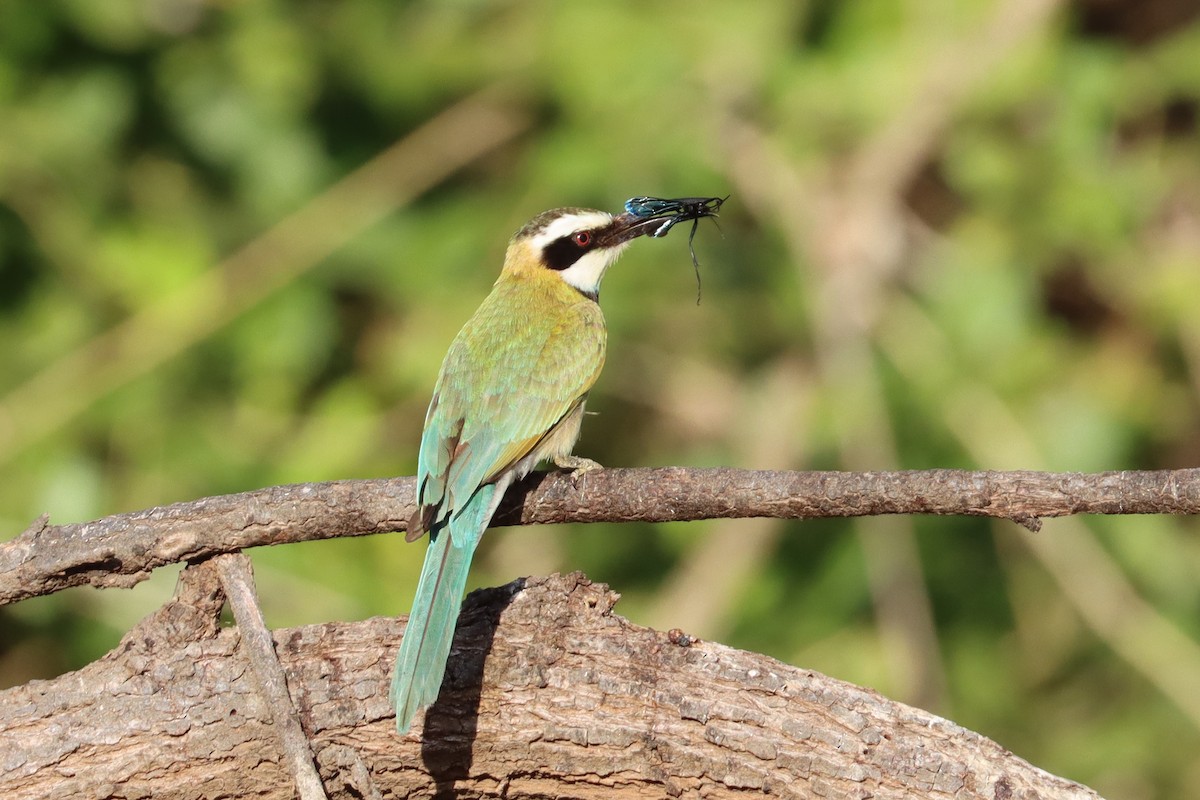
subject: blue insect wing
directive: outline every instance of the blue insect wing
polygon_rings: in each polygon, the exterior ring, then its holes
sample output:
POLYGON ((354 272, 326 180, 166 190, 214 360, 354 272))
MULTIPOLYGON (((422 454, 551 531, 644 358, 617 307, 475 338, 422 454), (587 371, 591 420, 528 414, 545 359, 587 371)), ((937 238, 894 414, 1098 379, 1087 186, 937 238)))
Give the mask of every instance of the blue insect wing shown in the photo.
POLYGON ((624 205, 627 212, 639 217, 650 217, 679 210, 679 206, 676 202, 652 197, 636 197, 628 200, 624 205))

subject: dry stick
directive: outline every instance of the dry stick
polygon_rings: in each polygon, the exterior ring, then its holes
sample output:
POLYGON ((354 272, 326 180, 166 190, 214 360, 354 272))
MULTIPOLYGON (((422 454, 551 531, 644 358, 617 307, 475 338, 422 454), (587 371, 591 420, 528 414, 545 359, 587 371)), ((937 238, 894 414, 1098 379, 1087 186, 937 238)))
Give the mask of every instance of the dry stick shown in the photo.
MULTIPOLYGON (((1200 514, 1200 469, 1084 473, 1010 472, 947 470, 879 472, 802 472, 664 467, 601 470, 587 474, 575 487, 567 475, 539 472, 512 488, 493 522, 496 526, 568 522, 656 522, 755 517, 799 519, 895 514, 974 515, 1014 520, 1036 531, 1042 518, 1081 514, 1200 514)), ((256 546, 404 530, 413 509, 413 478, 397 478, 290 485, 197 500, 75 524, 50 525, 44 516, 19 537, 0 545, 0 605, 80 585, 129 587, 146 578, 153 568, 256 546)))
POLYGON ((242 648, 273 718, 274 727, 301 800, 328 800, 323 785, 314 765, 311 749, 288 690, 285 676, 256 596, 250 559, 240 552, 218 556, 216 563, 226 596, 239 629, 242 648))

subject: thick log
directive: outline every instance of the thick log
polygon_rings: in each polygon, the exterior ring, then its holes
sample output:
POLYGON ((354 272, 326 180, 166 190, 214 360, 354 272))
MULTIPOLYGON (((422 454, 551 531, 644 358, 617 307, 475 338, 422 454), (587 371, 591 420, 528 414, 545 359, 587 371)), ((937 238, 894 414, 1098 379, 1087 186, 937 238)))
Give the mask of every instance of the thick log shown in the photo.
MULTIPOLYGON (((618 595, 578 574, 519 582, 474 593, 466 601, 441 698, 404 737, 397 734, 387 696, 390 667, 404 626, 401 620, 381 618, 276 631, 274 642, 329 797, 684 797, 895 798, 1097 800, 1093 791, 1037 769, 983 736, 860 688, 765 657, 633 625, 612 612, 618 595)), ((0 795, 11 800, 99 797, 180 799, 221 797, 292 798, 295 790, 271 718, 235 629, 217 626, 222 594, 213 569, 186 569, 179 596, 142 622, 106 657, 74 673, 0 692, 0 795)))

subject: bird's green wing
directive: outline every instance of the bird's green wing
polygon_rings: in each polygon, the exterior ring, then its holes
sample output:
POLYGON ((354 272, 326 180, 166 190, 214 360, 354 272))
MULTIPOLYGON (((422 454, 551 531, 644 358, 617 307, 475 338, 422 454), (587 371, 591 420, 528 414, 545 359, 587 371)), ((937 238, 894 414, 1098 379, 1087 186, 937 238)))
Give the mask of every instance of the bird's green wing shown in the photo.
POLYGON ((418 465, 419 502, 425 511, 426 528, 435 533, 459 510, 464 508, 480 486, 491 482, 529 453, 555 425, 574 409, 594 383, 604 363, 605 329, 599 306, 581 297, 573 307, 547 306, 515 291, 524 287, 497 287, 459 334, 447 354, 427 416, 418 465))

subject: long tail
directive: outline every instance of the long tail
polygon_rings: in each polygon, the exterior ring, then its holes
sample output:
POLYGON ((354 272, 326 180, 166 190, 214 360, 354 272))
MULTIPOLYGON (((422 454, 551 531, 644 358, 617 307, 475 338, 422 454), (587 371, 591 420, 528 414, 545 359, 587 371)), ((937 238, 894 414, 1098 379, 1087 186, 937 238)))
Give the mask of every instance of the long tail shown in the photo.
POLYGON ((480 488, 450 524, 454 531, 443 529, 428 546, 420 579, 397 658, 390 691, 391 700, 396 710, 397 731, 404 733, 410 728, 412 720, 418 711, 429 706, 437 699, 443 679, 469 570, 475 549, 494 509, 492 501, 496 486, 487 485, 480 488))

